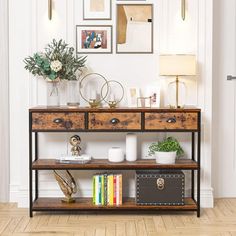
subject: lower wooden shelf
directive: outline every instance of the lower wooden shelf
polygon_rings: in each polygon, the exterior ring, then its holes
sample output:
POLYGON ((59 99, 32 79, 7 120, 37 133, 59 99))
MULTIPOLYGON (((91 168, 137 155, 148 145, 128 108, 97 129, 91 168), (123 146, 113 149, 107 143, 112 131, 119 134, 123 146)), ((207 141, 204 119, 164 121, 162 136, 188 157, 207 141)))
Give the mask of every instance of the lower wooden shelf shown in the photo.
POLYGON ((97 210, 128 210, 126 211, 133 210, 150 210, 148 211, 157 210, 173 210, 190 211, 197 210, 197 206, 195 201, 191 198, 185 198, 185 205, 181 206, 148 206, 136 205, 135 200, 134 198, 130 198, 124 199, 124 203, 122 205, 118 206, 97 206, 92 204, 92 198, 80 198, 76 199, 76 202, 71 204, 61 202, 61 198, 38 198, 33 204, 33 208, 32 206, 33 211, 62 211, 79 210, 83 211, 92 210, 90 211, 97 210))

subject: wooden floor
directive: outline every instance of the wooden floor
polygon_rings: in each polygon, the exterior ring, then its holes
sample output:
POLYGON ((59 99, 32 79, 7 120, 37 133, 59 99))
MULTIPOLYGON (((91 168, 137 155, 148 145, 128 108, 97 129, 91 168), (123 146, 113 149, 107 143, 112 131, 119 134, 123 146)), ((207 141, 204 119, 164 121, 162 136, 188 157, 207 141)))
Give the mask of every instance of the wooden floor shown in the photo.
POLYGON ((159 215, 157 214, 130 214, 126 215, 120 214, 105 214, 101 215, 95 214, 81 214, 37 213, 33 218, 29 218, 27 209, 23 209, 17 208, 15 204, 0 204, 0 235, 32 235, 43 236, 51 235, 90 236, 110 236, 133 236, 137 235, 144 236, 156 236, 179 235, 193 236, 196 235, 215 235, 236 236, 236 199, 219 199, 215 201, 215 209, 203 209, 201 218, 197 218, 195 213, 177 213, 173 214, 167 213, 159 215))

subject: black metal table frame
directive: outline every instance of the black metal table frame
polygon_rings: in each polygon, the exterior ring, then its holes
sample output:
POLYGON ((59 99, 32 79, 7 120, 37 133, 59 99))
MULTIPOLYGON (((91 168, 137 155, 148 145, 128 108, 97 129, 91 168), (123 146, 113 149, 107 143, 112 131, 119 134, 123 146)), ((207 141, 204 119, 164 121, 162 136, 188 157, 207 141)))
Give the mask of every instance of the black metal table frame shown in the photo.
MULTIPOLYGON (((197 160, 198 166, 197 170, 191 170, 191 195, 192 199, 196 202, 197 206, 197 217, 200 217, 200 204, 201 172, 201 112, 198 112, 198 130, 182 130, 178 129, 174 130, 145 130, 145 125, 144 118, 145 112, 141 112, 141 130, 97 130, 99 131, 93 130, 88 130, 88 112, 82 112, 85 113, 85 130, 62 130, 64 131, 56 130, 32 130, 32 113, 34 112, 29 112, 29 213, 30 217, 33 217, 33 202, 37 200, 39 191, 38 186, 38 170, 33 170, 32 165, 33 161, 33 132, 34 134, 34 154, 35 156, 34 161, 38 160, 38 133, 41 132, 46 133, 57 132, 61 132, 65 133, 69 132, 74 133, 82 132, 86 133, 97 132, 101 133, 102 132, 124 132, 122 133, 131 132, 147 133, 154 132, 175 132, 190 133, 192 134, 191 139, 191 159, 195 162, 195 134, 197 134, 197 160), (195 200, 195 171, 197 171, 197 200, 195 200), (33 201, 33 171, 35 172, 35 184, 34 188, 35 192, 35 198, 33 201)), ((182 209, 178 211, 193 211, 195 210, 182 209)), ((82 170, 84 169, 76 168, 78 170, 82 170)), ((176 209, 172 210, 169 211, 176 211, 176 209)), ((162 211, 167 211, 166 209, 162 211)), ((147 169, 142 169, 145 170, 147 169)), ((64 210, 67 211, 69 210, 64 210)))

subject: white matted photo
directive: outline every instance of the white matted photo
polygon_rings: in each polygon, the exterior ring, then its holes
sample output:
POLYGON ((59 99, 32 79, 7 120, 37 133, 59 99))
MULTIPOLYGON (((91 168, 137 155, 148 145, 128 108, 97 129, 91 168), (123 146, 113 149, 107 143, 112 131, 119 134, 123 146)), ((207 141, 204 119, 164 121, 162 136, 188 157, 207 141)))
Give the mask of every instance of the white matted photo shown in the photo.
POLYGON ((127 89, 127 95, 128 107, 136 107, 138 106, 137 101, 137 100, 140 96, 140 89, 136 87, 131 87, 127 89))
POLYGON ((86 20, 107 20, 111 19, 111 0, 84 0, 83 2, 84 6, 83 11, 83 19, 86 20))
POLYGON ((145 107, 159 108, 160 106, 160 86, 147 86, 145 90, 145 95, 146 97, 150 97, 152 99, 148 100, 145 100, 145 107), (151 101, 151 105, 150 103, 151 101))
POLYGON ((76 50, 77 54, 99 53, 112 53, 112 26, 108 25, 102 25, 104 26, 98 25, 77 25, 76 28, 76 50))

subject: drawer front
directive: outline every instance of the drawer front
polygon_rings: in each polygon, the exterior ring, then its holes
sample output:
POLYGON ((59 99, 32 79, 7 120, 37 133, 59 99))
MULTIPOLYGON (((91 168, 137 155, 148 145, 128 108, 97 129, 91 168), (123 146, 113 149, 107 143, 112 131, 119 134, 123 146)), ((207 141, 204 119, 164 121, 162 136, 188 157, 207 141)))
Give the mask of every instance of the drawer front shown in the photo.
POLYGON ((65 113, 59 112, 55 112, 57 113, 32 113, 32 130, 57 130, 61 131, 66 130, 80 130, 85 128, 85 122, 84 113, 73 112, 65 113))
POLYGON ((96 113, 89 113, 89 129, 92 130, 141 130, 141 113, 98 113, 94 112, 96 113))
POLYGON ((187 113, 181 112, 176 112, 174 113, 146 113, 145 116, 145 129, 148 130, 197 130, 198 128, 198 113, 191 112, 187 113))

